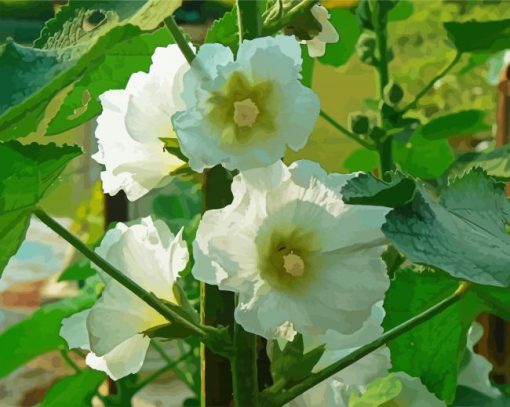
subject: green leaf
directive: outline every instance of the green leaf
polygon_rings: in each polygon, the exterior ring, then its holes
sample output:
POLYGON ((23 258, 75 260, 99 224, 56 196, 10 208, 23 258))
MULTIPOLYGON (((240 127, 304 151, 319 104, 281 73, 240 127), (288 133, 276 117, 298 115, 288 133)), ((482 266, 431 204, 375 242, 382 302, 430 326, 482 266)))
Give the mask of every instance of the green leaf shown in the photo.
POLYGON ((58 281, 70 281, 85 280, 90 277, 96 275, 96 271, 92 267, 90 261, 85 259, 82 259, 77 261, 72 264, 65 270, 61 274, 58 279, 58 281))
POLYGON ((395 399, 402 391, 402 384, 398 378, 393 374, 389 374, 384 377, 376 379, 369 384, 363 394, 359 396, 356 392, 352 392, 349 401, 349 407, 378 407, 388 402, 391 406, 391 400, 395 399))
POLYGON ((510 289, 506 288, 488 286, 478 285, 473 285, 472 290, 486 305, 490 313, 499 316, 499 317, 510 321, 510 289))
POLYGON ((427 264, 442 269, 454 277, 471 281, 483 285, 510 286, 510 273, 508 267, 510 263, 510 236, 505 227, 510 221, 510 204, 504 192, 503 185, 499 184, 479 169, 475 169, 463 177, 452 182, 441 194, 437 200, 424 186, 420 186, 413 201, 390 212, 386 217, 387 222, 383 225, 382 230, 392 243, 413 262, 427 264))
MULTIPOLYGON (((115 48, 112 55, 119 51, 119 44, 141 34, 143 29, 153 29, 167 16, 181 4, 180 0, 152 0, 128 2, 106 1, 73 1, 47 23, 36 43, 37 48, 29 48, 9 43, 0 49, 0 85, 9 90, 0 101, 0 140, 7 140, 26 136, 37 129, 47 110, 50 119, 54 109, 58 107, 61 100, 55 99, 55 103, 46 109, 52 100, 62 92, 69 92, 68 86, 103 63, 111 48, 115 48), (104 19, 99 21, 96 26, 90 26, 90 17, 104 14, 104 19)), ((87 76, 80 85, 85 86, 88 80, 87 76)), ((126 74, 123 70, 121 82, 126 74)))
POLYGON ((0 85, 3 90, 0 94, 0 114, 2 114, 10 107, 24 100, 58 75, 69 68, 73 63, 73 56, 70 49, 60 52, 52 50, 51 51, 41 50, 23 46, 16 44, 12 39, 8 39, 6 43, 0 47, 0 85))
POLYGON ((394 207, 399 206, 408 202, 413 198, 415 192, 416 186, 414 181, 397 172, 389 173, 390 180, 386 181, 378 179, 371 174, 363 173, 352 179, 342 188, 342 195, 345 202, 350 204, 373 205, 377 206, 394 207))
POLYGON ((489 152, 471 152, 461 155, 452 165, 449 171, 449 176, 460 176, 476 167, 483 169, 490 176, 503 180, 510 180, 510 145, 505 145, 505 146, 495 149, 489 152))
POLYGON ((489 397, 472 389, 463 386, 459 386, 455 400, 451 406, 454 407, 506 407, 510 406, 510 397, 503 395, 495 398, 489 397))
POLYGON ((435 140, 433 141, 424 139, 420 134, 414 133, 409 140, 403 140, 396 138, 393 144, 393 149, 394 159, 402 171, 415 177, 426 179, 432 179, 442 176, 454 161, 454 154, 447 140, 435 140))
POLYGON ((361 27, 355 14, 346 9, 334 9, 330 11, 330 21, 338 31, 340 39, 336 43, 328 44, 325 55, 319 58, 319 61, 324 64, 338 67, 345 64, 356 51, 356 45, 360 35, 361 35, 361 27))
POLYGON ((162 28, 152 33, 142 34, 117 44, 112 45, 103 57, 99 57, 94 67, 87 70, 85 74, 74 83, 71 90, 67 94, 56 114, 50 122, 46 130, 46 135, 55 135, 76 127, 86 122, 101 113, 102 109, 98 98, 101 94, 110 89, 119 89, 124 88, 133 72, 142 71, 148 71, 151 63, 151 57, 157 47, 162 47, 172 43, 173 39, 168 30, 162 28))
POLYGON ((107 376, 102 372, 87 368, 72 376, 66 377, 55 383, 49 390, 39 407, 60 407, 64 406, 83 407, 90 407, 93 398, 98 388, 107 376))
POLYGON ((411 0, 400 0, 393 9, 390 10, 388 14, 388 21, 401 21, 406 19, 410 17, 413 13, 414 9, 413 4, 411 0))
POLYGON ((10 257, 15 254, 23 240, 30 220, 32 208, 42 197, 46 191, 59 175, 70 160, 82 153, 78 146, 68 146, 58 147, 54 144, 44 145, 33 144, 23 145, 17 142, 0 144, 0 210, 0 255, 0 276, 10 257))
POLYGON ((456 49, 460 52, 488 52, 493 53, 510 48, 510 18, 505 20, 485 21, 449 22, 444 23, 444 27, 448 33, 448 37, 456 49))
POLYGON ((238 17, 237 12, 237 8, 233 7, 231 11, 226 12, 219 20, 215 20, 207 32, 204 42, 207 43, 219 43, 229 47, 234 51, 238 50, 239 36, 237 22, 238 17))
POLYGON ((47 352, 55 350, 62 346, 66 346, 65 342, 59 335, 62 320, 71 315, 92 306, 95 300, 95 296, 91 295, 83 295, 78 297, 65 299, 52 304, 43 306, 31 316, 24 320, 12 326, 0 334, 0 377, 4 377, 32 359, 47 352))
MULTIPOLYGON (((473 294, 468 292, 461 300, 436 316, 390 342, 389 346, 391 353, 393 371, 403 371, 414 377, 419 377, 425 386, 441 399, 449 403, 454 400, 459 367, 466 348, 467 332, 472 322, 478 314, 486 309, 484 304, 473 294)), ((384 306, 386 314, 383 324, 386 331, 402 323, 437 303, 455 291, 459 283, 441 272, 425 271, 421 273, 408 269, 398 271, 386 295, 384 306)))
POLYGON ((447 139, 451 137, 463 136, 475 134, 485 130, 490 129, 490 126, 484 122, 485 112, 477 110, 466 110, 453 113, 433 119, 426 124, 420 127, 416 132, 422 137, 427 140, 432 140, 447 139))
POLYGON ((370 172, 379 165, 379 157, 377 152, 364 148, 356 150, 348 156, 345 160, 343 164, 348 172, 354 172, 359 171, 370 172))
POLYGON ((311 374, 313 368, 321 357, 324 351, 324 347, 319 347, 304 354, 304 344, 302 334, 297 334, 293 341, 286 344, 282 351, 277 342, 273 341, 273 355, 270 369, 274 382, 285 380, 287 387, 305 378, 311 374))

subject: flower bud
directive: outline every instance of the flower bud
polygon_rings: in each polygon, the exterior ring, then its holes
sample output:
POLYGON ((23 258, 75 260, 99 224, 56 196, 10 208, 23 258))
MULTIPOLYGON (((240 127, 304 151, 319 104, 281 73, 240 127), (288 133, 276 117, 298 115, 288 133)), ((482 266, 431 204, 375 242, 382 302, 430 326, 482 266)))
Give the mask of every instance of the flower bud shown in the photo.
POLYGON ((349 116, 351 130, 355 133, 360 135, 367 134, 369 130, 370 126, 368 117, 362 114, 358 113, 354 113, 349 116))

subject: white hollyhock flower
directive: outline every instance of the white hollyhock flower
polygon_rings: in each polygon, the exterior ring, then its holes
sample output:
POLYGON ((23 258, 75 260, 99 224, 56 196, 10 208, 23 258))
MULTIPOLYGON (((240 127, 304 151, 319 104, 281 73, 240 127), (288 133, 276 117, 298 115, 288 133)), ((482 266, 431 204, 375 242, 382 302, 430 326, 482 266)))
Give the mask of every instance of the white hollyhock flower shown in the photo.
POLYGON ((157 48, 152 58, 152 64, 148 73, 139 72, 132 75, 125 89, 107 91, 99 97, 104 110, 98 119, 95 133, 98 143, 98 152, 92 157, 99 163, 105 165, 105 170, 101 174, 103 189, 107 194, 114 195, 123 189, 130 201, 138 199, 154 188, 165 185, 170 179, 169 173, 183 165, 182 161, 164 150, 165 143, 160 139, 176 138, 170 118, 178 110, 183 109, 183 102, 180 96, 182 89, 182 76, 189 66, 176 44, 172 44, 165 48, 157 48))
POLYGON ((300 83, 301 51, 298 42, 292 37, 276 35, 242 42, 235 59, 230 48, 217 44, 206 44, 201 46, 190 70, 184 75, 184 90, 185 110, 174 114, 173 121, 182 152, 189 158, 189 165, 194 170, 200 172, 204 169, 220 164, 230 170, 244 170, 272 164, 283 156, 287 146, 296 151, 304 146, 319 114, 319 100, 313 91, 300 83))
POLYGON ((316 4, 311 9, 312 14, 322 27, 321 31, 315 36, 312 39, 304 41, 307 45, 308 51, 310 57, 322 57, 325 53, 326 47, 326 43, 334 43, 339 40, 339 36, 335 28, 329 20, 330 15, 327 9, 320 5, 316 4))
POLYGON ((464 363, 460 370, 458 377, 458 385, 469 387, 489 397, 497 397, 501 395, 500 390, 493 386, 489 379, 489 374, 492 369, 492 364, 484 357, 474 352, 474 347, 482 337, 483 333, 483 326, 477 322, 473 322, 468 332, 467 343, 467 351, 464 363))
MULTIPOLYGON (((91 351, 86 360, 87 364, 93 368, 104 371, 115 380, 138 371, 141 367, 151 339, 142 334, 151 328, 168 323, 165 318, 139 298, 99 269, 99 275, 106 285, 101 297, 91 309, 74 315, 63 322, 61 334, 68 342, 69 346, 83 348, 91 351)), ((143 218, 140 223, 129 226, 120 223, 106 234, 100 246, 96 249, 97 253, 128 276, 142 287, 162 299, 176 303, 176 299, 173 293, 173 286, 180 272, 185 268, 188 261, 188 253, 186 244, 182 238, 182 229, 175 237, 163 221, 154 221, 150 218, 143 218)))
POLYGON ((239 293, 239 302, 234 317, 246 330, 268 338, 284 336, 288 339, 292 338, 292 331, 317 335, 331 329, 348 335, 359 329, 370 315, 373 304, 383 299, 389 283, 381 257, 385 241, 380 229, 388 209, 379 207, 354 206, 343 203, 340 189, 354 175, 326 174, 316 162, 300 161, 287 168, 281 161, 268 167, 242 172, 233 179, 232 190, 234 199, 232 204, 222 209, 206 211, 199 226, 194 244, 194 260, 193 275, 199 280, 218 285, 222 289, 239 293))

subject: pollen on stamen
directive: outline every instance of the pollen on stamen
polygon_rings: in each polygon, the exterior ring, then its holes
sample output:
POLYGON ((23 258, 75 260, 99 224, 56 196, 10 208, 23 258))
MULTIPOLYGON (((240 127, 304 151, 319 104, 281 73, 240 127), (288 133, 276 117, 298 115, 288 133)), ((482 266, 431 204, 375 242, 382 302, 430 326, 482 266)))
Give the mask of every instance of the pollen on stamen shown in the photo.
POLYGON ((255 123, 258 116, 260 112, 256 104, 249 98, 243 100, 234 102, 234 122, 240 127, 251 127, 255 123))
POLYGON ((288 254, 283 256, 283 265, 285 272, 295 277, 303 276, 304 272, 305 266, 303 259, 298 255, 292 252, 288 254))

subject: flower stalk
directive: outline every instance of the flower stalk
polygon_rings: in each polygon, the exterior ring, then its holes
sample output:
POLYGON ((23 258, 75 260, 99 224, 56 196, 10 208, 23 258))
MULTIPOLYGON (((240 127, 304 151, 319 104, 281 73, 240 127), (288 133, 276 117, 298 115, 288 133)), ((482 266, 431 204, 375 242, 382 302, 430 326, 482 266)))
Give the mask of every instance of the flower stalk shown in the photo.
POLYGON ((93 263, 100 268, 107 274, 134 294, 141 299, 167 319, 172 322, 182 325, 198 336, 205 340, 212 328, 200 326, 186 319, 171 309, 153 294, 147 291, 88 247, 88 246, 57 222, 42 209, 36 208, 33 213, 47 226, 73 246, 93 263))
POLYGON ((377 339, 359 348, 353 352, 334 363, 307 378, 288 390, 280 392, 275 396, 271 396, 272 391, 269 387, 264 393, 266 397, 261 405, 266 406, 281 406, 286 404, 324 380, 353 364, 392 340, 411 330, 417 326, 429 320, 460 300, 468 291, 470 287, 470 282, 461 282, 456 290, 450 295, 435 305, 385 333, 377 339))

